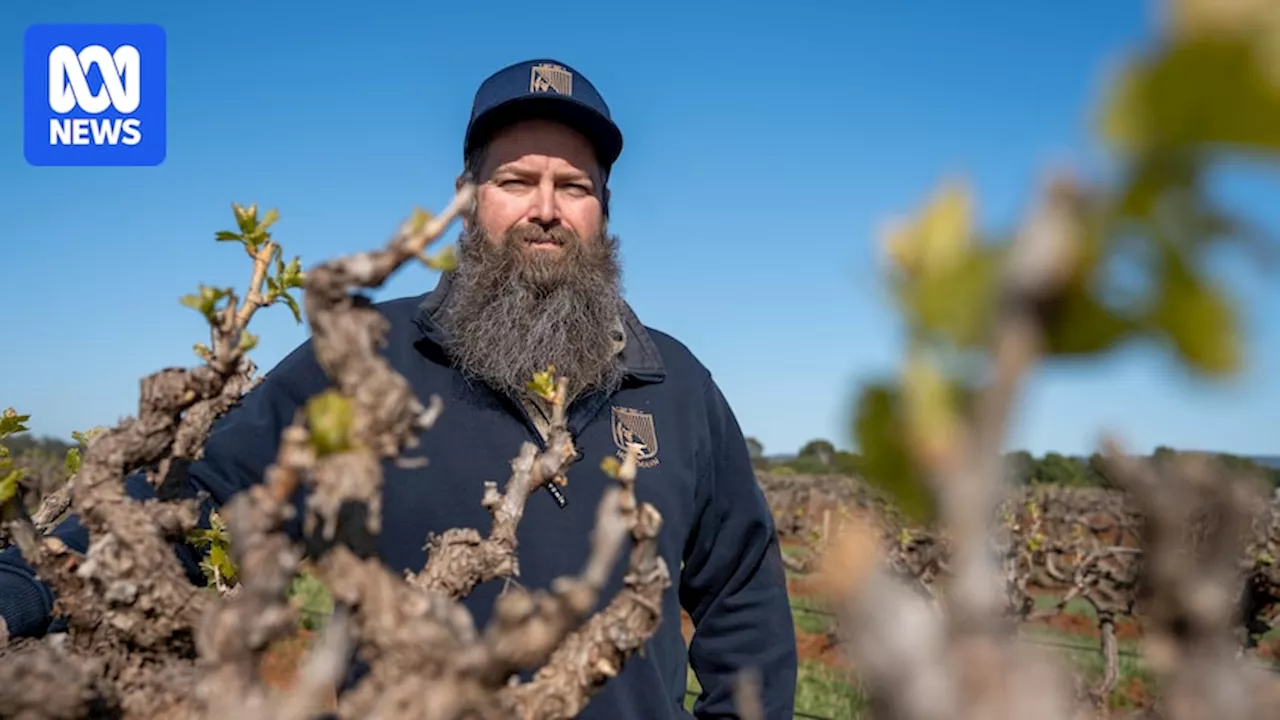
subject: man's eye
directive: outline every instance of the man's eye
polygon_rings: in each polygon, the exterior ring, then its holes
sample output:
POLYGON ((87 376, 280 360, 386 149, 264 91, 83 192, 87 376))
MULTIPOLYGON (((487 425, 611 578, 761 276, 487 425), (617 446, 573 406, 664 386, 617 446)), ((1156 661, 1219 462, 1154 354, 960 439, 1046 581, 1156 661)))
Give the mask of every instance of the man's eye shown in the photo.
POLYGON ((573 194, 578 195, 588 194, 591 192, 590 188, 582 184, 570 184, 565 187, 573 194))

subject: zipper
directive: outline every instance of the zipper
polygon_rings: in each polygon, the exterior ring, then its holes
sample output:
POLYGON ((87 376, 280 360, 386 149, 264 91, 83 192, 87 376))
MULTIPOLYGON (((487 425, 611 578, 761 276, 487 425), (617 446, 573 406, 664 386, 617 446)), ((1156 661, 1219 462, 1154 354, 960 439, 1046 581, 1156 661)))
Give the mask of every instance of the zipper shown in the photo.
MULTIPOLYGON (((537 425, 529 414, 524 404, 520 399, 508 395, 506 398, 509 403, 514 406, 515 411, 529 433, 533 438, 540 452, 545 452, 547 448, 546 441, 537 425)), ((542 486, 552 497, 557 506, 562 510, 567 507, 568 500, 562 489, 552 481, 547 481, 542 486)), ((574 458, 573 463, 580 458, 581 452, 579 456, 574 458)))

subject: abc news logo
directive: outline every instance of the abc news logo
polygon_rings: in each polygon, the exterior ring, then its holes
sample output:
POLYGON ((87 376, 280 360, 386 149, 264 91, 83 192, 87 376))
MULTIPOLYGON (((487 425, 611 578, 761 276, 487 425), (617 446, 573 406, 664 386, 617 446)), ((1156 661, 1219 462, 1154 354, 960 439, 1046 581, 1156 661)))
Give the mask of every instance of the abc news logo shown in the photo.
MULTIPOLYGON (((140 52, 133 45, 122 45, 113 53, 100 45, 90 45, 78 52, 66 44, 55 47, 49 54, 49 107, 55 113, 65 115, 78 109, 96 116, 110 107, 123 116, 135 112, 140 104, 140 52), (96 66, 102 77, 102 87, 97 93, 91 92, 86 72, 96 66)), ((142 139, 141 120, 134 117, 87 117, 67 118, 49 119, 49 141, 51 145, 97 145, 122 143, 129 146, 137 145, 142 139)))
POLYGON ((166 39, 163 29, 155 25, 41 24, 28 27, 24 42, 24 152, 32 165, 95 166, 158 166, 166 155, 166 39))

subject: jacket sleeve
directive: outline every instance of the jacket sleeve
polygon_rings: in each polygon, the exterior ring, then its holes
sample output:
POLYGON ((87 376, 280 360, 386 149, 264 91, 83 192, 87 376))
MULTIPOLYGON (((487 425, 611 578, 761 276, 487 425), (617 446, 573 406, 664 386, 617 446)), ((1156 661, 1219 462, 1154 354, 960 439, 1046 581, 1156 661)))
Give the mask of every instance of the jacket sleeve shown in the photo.
POLYGON ((774 520, 751 464, 748 449, 734 414, 714 381, 708 377, 704 393, 708 410, 709 441, 696 501, 700 511, 686 548, 680 587, 680 602, 696 626, 690 645, 690 663, 703 689, 693 708, 698 720, 739 717, 732 696, 739 670, 753 667, 759 676, 767 720, 790 720, 793 715, 798 663, 793 622, 774 520))
MULTIPOLYGON (((328 382, 316 363, 308 342, 293 351, 213 427, 202 458, 186 467, 186 480, 176 486, 180 495, 193 498, 199 490, 208 493, 199 524, 208 528, 209 511, 225 503, 237 492, 262 479, 264 469, 273 461, 281 431, 292 421, 295 410, 328 382)), ((60 629, 61 620, 51 618, 54 596, 49 586, 38 580, 16 545, 0 551, 0 618, 4 619, 10 637, 37 636, 60 629)), ((90 535, 73 512, 49 533, 80 554, 87 551, 90 535)), ((174 548, 191 581, 203 584, 199 551, 186 543, 177 543, 174 548)), ((155 498, 157 493, 140 471, 126 479, 127 494, 136 499, 155 498)), ((300 520, 289 531, 300 537, 300 520)), ((301 491, 295 501, 301 507, 301 491)))

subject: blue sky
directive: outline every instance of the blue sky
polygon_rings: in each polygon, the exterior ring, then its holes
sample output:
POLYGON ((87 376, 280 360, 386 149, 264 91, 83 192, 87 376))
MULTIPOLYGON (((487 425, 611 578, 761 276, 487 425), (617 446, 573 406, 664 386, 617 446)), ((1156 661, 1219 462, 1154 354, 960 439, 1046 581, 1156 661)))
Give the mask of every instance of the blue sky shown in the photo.
MULTIPOLYGON (((475 87, 490 71, 528 57, 554 56, 575 66, 603 90, 627 143, 613 178, 613 226, 623 241, 628 298, 646 323, 679 337, 713 370, 746 430, 773 452, 789 452, 817 436, 848 446, 848 410, 856 385, 895 371, 902 338, 875 269, 875 231, 884 218, 911 210, 946 176, 961 172, 976 184, 984 224, 1011 223, 1047 163, 1065 159, 1086 166, 1097 156, 1089 115, 1111 62, 1152 31, 1149 2, 823 3, 427 3, 415 2, 347 3, 193 3, 9 0, 0 6, 0 182, 7 211, 0 286, 24 304, 7 322, 0 404, 31 413, 35 432, 60 436, 134 412, 140 376, 169 365, 191 365, 191 344, 205 339, 200 318, 176 300, 201 284, 246 283, 248 263, 232 246, 213 242, 213 231, 231 227, 230 201, 279 207, 278 239, 305 263, 378 245, 415 203, 434 209, 447 201, 458 168, 461 138, 475 87), (22 155, 22 33, 30 22, 160 22, 168 37, 168 156, 163 166, 139 168, 34 168, 22 155)), ((1232 289, 1247 306, 1250 370, 1227 385, 1196 382, 1148 346, 1135 346, 1104 360, 1044 368, 1030 384, 1008 444, 1034 451, 1089 452, 1103 429, 1118 432, 1140 452, 1161 444, 1248 453, 1280 453, 1280 284, 1239 261, 1226 268, 1232 289)), ((278 307, 254 320, 263 340, 254 357, 267 369, 306 336, 278 307)), ((1225 177, 1221 191, 1256 215, 1276 193, 1275 177, 1225 177)), ((436 282, 429 270, 404 269, 377 296, 418 295, 436 282)))

